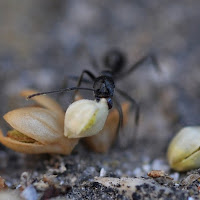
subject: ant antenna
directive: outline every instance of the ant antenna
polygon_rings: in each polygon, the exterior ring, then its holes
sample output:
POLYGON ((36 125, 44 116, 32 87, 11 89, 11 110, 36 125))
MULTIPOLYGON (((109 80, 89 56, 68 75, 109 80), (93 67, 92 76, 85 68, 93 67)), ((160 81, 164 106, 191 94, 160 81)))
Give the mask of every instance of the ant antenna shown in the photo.
POLYGON ((27 100, 28 100, 36 96, 44 95, 48 94, 57 93, 61 93, 66 91, 79 90, 86 90, 93 91, 94 93, 94 89, 88 88, 74 87, 70 87, 72 88, 67 88, 51 91, 45 92, 37 93, 27 96, 27 100))

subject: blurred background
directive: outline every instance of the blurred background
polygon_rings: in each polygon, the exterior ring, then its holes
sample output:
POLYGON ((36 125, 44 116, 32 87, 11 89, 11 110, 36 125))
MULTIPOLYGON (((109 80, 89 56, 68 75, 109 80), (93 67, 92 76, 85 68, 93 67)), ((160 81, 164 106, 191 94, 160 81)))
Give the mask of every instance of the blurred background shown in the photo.
MULTIPOLYGON (((136 152, 145 153, 155 156, 164 156, 169 141, 183 125, 199 125, 200 106, 199 102, 200 94, 200 72, 199 68, 200 60, 200 2, 196 0, 186 0, 178 1, 168 0, 164 1, 156 0, 112 0, 108 1, 104 0, 61 0, 57 1, 53 0, 23 0, 19 1, 13 0, 8 1, 2 0, 0 4, 0 103, 0 116, 12 109, 25 105, 26 101, 19 97, 19 92, 25 88, 32 88, 41 91, 47 91, 60 88, 68 75, 80 75, 83 69, 89 69, 98 75, 97 71, 92 68, 87 51, 91 51, 103 70, 102 57, 106 51, 115 48, 121 49, 127 56, 128 61, 127 68, 131 66, 143 56, 153 52, 157 57, 162 72, 158 72, 152 67, 151 62, 147 62, 126 78, 116 83, 118 87, 128 92, 141 105, 141 115, 136 152)), ((52 96, 60 101, 65 110, 69 104, 71 94, 69 93, 60 98, 56 95, 52 96)), ((128 141, 131 136, 132 123, 125 132, 124 143, 128 141)), ((6 132, 7 126, 1 116, 0 127, 6 132)), ((67 81, 68 87, 73 86, 77 83, 72 81, 67 81)))

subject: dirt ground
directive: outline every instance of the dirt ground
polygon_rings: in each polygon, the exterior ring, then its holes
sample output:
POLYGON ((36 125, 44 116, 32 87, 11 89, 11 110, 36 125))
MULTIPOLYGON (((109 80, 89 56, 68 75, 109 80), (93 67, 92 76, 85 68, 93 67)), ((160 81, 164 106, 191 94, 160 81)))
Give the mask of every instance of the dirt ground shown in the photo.
MULTIPOLYGON (((126 55, 128 60, 127 69, 142 57, 151 53, 156 55, 161 71, 156 71, 149 60, 127 77, 116 82, 116 86, 127 92, 141 105, 141 115, 137 139, 133 141, 134 137, 132 134, 133 124, 131 120, 134 116, 133 112, 128 124, 119 136, 117 144, 106 154, 97 154, 88 149, 82 144, 78 144, 70 156, 52 155, 26 155, 15 152, 0 145, 0 175, 10 190, 8 195, 20 196, 26 199, 122 199, 199 199, 199 170, 186 173, 178 173, 170 169, 166 159, 166 151, 169 143, 176 132, 186 125, 199 125, 200 72, 199 68, 200 58, 200 43, 199 39, 200 31, 200 2, 195 0, 174 1, 170 0, 163 1, 155 0, 148 1, 114 0, 109 1, 101 0, 56 1, 52 0, 8 1, 2 0, 0 4, 0 109, 0 126, 5 134, 9 127, 2 117, 7 111, 27 105, 27 101, 18 96, 21 89, 32 88, 41 91, 47 91, 56 89, 66 86, 70 87, 76 84, 73 80, 67 80, 66 77, 72 75, 79 76, 83 69, 88 69, 98 75, 97 71, 91 65, 87 51, 91 52, 103 70, 102 57, 106 51, 114 48, 121 49, 126 55), (122 177, 133 178, 137 176, 142 183, 133 188, 120 189, 122 177), (174 180, 169 180, 167 175, 158 180, 147 177, 148 172, 155 169, 164 171, 174 180), (112 182, 118 180, 117 184, 107 185, 103 182, 112 182), (111 180, 103 180, 104 177, 116 178, 111 180), (188 181, 188 176, 193 181, 188 181)), ((68 93, 62 96, 52 95, 66 110, 71 101, 72 94, 68 93)), ((83 96, 93 99, 92 95, 82 92, 83 96)), ((128 178, 128 184, 132 182, 128 178)), ((121 103, 124 98, 120 98, 121 103)))

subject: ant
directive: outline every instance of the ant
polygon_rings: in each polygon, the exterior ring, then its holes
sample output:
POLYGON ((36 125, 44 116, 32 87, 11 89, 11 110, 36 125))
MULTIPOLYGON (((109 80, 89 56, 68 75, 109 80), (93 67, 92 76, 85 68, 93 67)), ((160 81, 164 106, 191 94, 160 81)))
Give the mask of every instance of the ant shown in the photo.
MULTIPOLYGON (((126 99, 131 102, 131 103, 135 108, 135 128, 137 128, 139 120, 140 109, 138 103, 128 94, 119 88, 115 87, 115 81, 123 78, 132 72, 147 61, 147 60, 151 60, 152 64, 159 70, 158 62, 156 58, 153 54, 149 55, 143 57, 129 68, 129 69, 125 71, 121 70, 126 66, 126 57, 122 51, 115 49, 109 51, 104 55, 103 60, 105 70, 101 71, 99 76, 95 76, 91 71, 87 70, 83 70, 80 77, 76 77, 74 76, 70 78, 76 79, 78 78, 78 83, 76 87, 71 87, 52 91, 33 94, 26 98, 29 99, 36 96, 54 93, 63 93, 63 92, 75 90, 74 99, 78 90, 86 90, 93 91, 94 95, 96 101, 99 102, 101 98, 106 98, 108 107, 110 110, 113 106, 113 102, 115 103, 119 114, 119 120, 117 129, 117 133, 119 132, 119 128, 122 127, 123 119, 123 114, 121 106, 114 95, 115 91, 120 95, 126 99), (87 75, 90 80, 93 81, 93 88, 86 88, 80 87, 83 82, 91 83, 88 79, 84 79, 83 75, 87 75)), ((94 68, 100 69, 98 64, 94 58, 94 57, 90 56, 90 60, 94 68)))

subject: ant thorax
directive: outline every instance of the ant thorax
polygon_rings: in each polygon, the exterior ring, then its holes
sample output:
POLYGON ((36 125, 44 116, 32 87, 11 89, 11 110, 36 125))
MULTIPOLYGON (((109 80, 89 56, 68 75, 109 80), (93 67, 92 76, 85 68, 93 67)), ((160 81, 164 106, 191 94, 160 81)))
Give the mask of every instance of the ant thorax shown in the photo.
POLYGON ((111 78, 113 78, 113 72, 109 70, 105 70, 101 71, 101 76, 107 76, 111 78))

